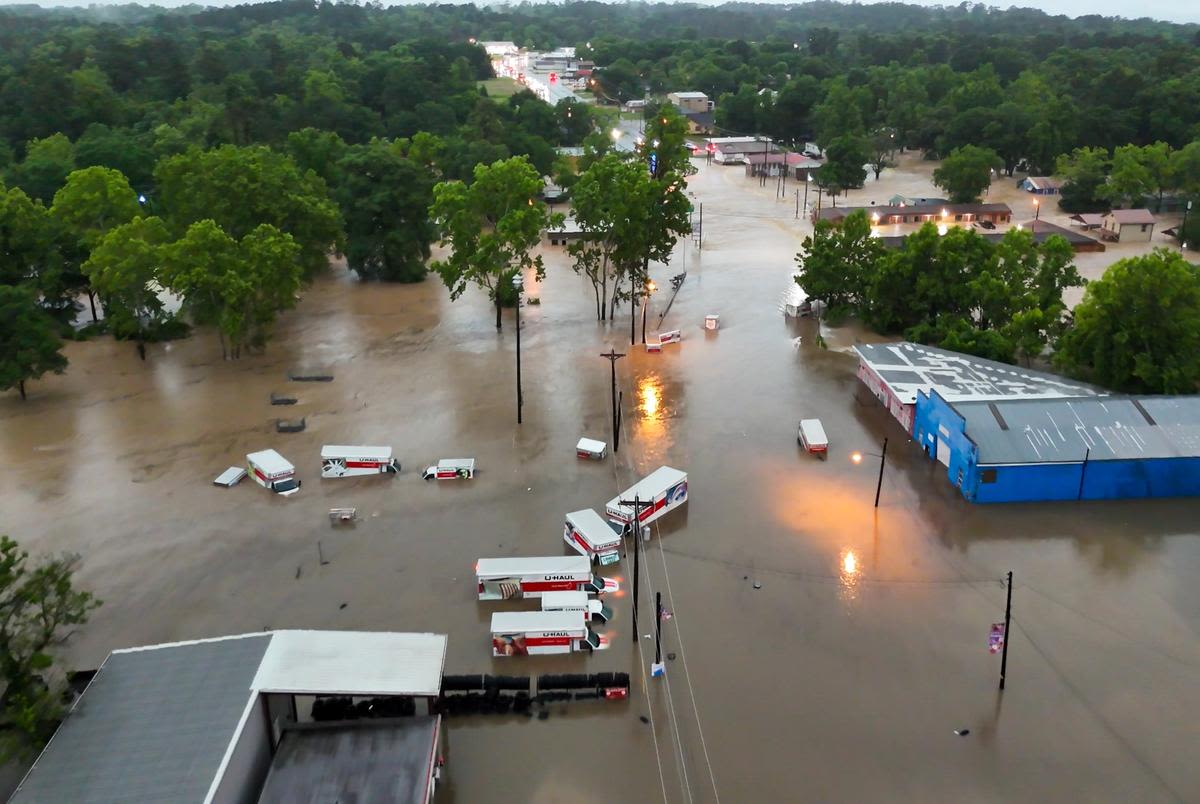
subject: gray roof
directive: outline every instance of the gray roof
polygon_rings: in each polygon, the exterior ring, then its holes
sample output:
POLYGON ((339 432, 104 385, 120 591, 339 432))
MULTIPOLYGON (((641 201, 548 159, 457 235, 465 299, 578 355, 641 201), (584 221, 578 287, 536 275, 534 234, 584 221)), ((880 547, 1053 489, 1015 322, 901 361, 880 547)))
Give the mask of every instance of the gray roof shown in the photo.
POLYGON ((959 402, 952 405, 965 419, 967 436, 979 447, 979 465, 1023 463, 1072 462, 1110 460, 1200 457, 1200 396, 1183 397, 1118 397, 1045 400, 1010 400, 959 402))
POLYGON ((856 212, 862 211, 870 216, 877 215, 881 218, 896 216, 930 216, 940 219, 960 215, 980 215, 1011 214, 1011 209, 1006 203, 981 203, 974 202, 957 204, 924 203, 909 205, 884 205, 860 206, 823 207, 818 214, 820 220, 841 220, 856 212))
POLYGON ((1117 224, 1124 225, 1151 224, 1155 223, 1155 216, 1147 209, 1118 209, 1110 211, 1106 217, 1112 217, 1117 224))
POLYGON ((437 718, 421 716, 373 723, 360 722, 343 727, 324 725, 290 728, 285 731, 259 799, 260 804, 326 804, 330 802, 389 802, 423 804, 427 801, 427 785, 431 756, 436 750, 437 718))
POLYGON ((859 344, 854 347, 862 362, 875 371, 901 401, 907 404, 915 403, 918 391, 930 392, 935 389, 947 402, 1009 398, 1053 398, 1090 396, 1102 393, 1090 386, 1055 375, 910 342, 859 344))
POLYGON ((249 700, 251 685, 272 637, 266 634, 232 639, 186 643, 152 649, 112 653, 10 801, 15 803, 42 802, 48 804, 118 802, 204 802, 249 700))

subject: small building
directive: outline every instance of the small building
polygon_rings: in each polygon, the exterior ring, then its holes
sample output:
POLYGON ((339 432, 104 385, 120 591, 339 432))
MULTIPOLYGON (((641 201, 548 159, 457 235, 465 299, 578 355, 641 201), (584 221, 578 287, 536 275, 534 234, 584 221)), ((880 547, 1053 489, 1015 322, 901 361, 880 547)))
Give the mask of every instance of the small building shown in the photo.
POLYGON ((1191 496, 1200 495, 1200 397, 1131 397, 972 400, 948 401, 936 389, 918 394, 913 437, 930 459, 945 465, 948 478, 967 500, 978 503, 1191 496))
POLYGON ((1105 215, 1097 213, 1081 213, 1070 216, 1070 220, 1075 221, 1079 228, 1086 230, 1098 229, 1102 227, 1105 215))
POLYGON ((1032 194, 1039 195, 1057 195, 1061 192, 1062 181, 1051 177, 1037 177, 1031 176, 1022 180, 1019 185, 1020 188, 1032 194))
POLYGON ((675 106, 683 113, 694 112, 711 112, 714 108, 714 103, 705 93, 696 91, 667 93, 667 101, 675 106))
POLYGON ((381 801, 429 804, 440 772, 443 739, 440 716, 430 713, 430 704, 440 693, 447 638, 438 634, 335 631, 273 631, 120 650, 110 653, 9 801, 19 804, 58 802, 232 802, 381 801), (331 697, 379 705, 398 717, 330 721, 317 717, 319 707, 331 697))
POLYGON ((747 177, 761 176, 764 171, 772 177, 780 175, 786 171, 789 178, 795 178, 802 181, 807 181, 807 176, 809 172, 817 170, 823 164, 820 160, 814 159, 801 153, 789 152, 774 152, 766 154, 750 152, 742 156, 747 177))
POLYGON ((731 137, 729 138, 710 138, 708 144, 714 160, 720 164, 740 164, 744 162, 743 157, 752 153, 760 155, 781 153, 781 149, 776 144, 765 138, 757 137, 731 137))
POLYGON ((711 134, 715 127, 715 118, 713 112, 707 111, 701 112, 683 112, 683 116, 688 120, 688 133, 694 135, 700 134, 705 135, 711 134))
POLYGON ((941 398, 953 401, 1012 399, 1049 399, 1103 395, 1092 387, 1054 375, 911 342, 860 344, 854 347, 859 359, 857 376, 904 428, 907 433, 912 433, 918 395, 936 392, 941 398))
POLYGON ((1100 232, 1102 238, 1116 242, 1149 242, 1152 238, 1155 221, 1154 215, 1148 209, 1122 209, 1111 211, 1103 216, 1103 221, 1100 232))
POLYGON ((873 225, 922 224, 929 222, 938 223, 972 223, 978 221, 988 221, 995 224, 1011 222, 1012 209, 1005 203, 966 203, 962 204, 941 204, 897 205, 826 207, 813 211, 813 220, 826 220, 839 223, 854 212, 864 211, 873 225))
POLYGON ((565 217, 563 222, 559 227, 548 228, 544 231, 544 235, 549 241, 551 245, 566 245, 573 241, 581 239, 584 235, 583 230, 572 217, 565 217))

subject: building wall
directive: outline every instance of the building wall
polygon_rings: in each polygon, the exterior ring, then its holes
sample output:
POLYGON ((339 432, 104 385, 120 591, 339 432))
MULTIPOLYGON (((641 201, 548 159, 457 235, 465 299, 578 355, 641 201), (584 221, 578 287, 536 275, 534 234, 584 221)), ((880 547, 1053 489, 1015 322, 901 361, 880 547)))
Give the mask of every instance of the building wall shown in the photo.
POLYGON ((1119 242, 1149 242, 1152 238, 1154 224, 1125 224, 1119 226, 1119 242))
POLYGON ((262 696, 257 695, 251 705, 251 710, 246 718, 240 735, 229 758, 220 781, 208 800, 214 804, 252 804, 257 801, 270 768, 272 755, 265 705, 262 696))
POLYGON ((930 395, 919 391, 915 405, 912 427, 913 439, 931 460, 938 461, 946 467, 947 479, 969 500, 975 499, 978 476, 976 464, 977 448, 965 433, 965 420, 934 390, 930 395))
POLYGON ((896 396, 872 368, 860 358, 857 374, 859 378, 893 416, 904 428, 906 433, 913 433, 915 405, 906 404, 896 396))
POLYGON ((667 97, 668 101, 685 112, 705 112, 710 110, 713 106, 707 98, 680 98, 677 93, 669 93, 667 97))

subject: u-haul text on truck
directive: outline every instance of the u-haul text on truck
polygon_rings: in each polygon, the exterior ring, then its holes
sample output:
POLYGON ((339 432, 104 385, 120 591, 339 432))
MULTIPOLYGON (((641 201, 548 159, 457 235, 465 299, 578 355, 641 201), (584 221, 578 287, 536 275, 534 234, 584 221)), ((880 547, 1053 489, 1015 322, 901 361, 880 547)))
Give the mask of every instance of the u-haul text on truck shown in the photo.
POLYGON ((295 477, 295 467, 274 450, 270 449, 246 454, 248 472, 257 483, 277 493, 286 496, 296 493, 300 487, 300 482, 295 477))
POLYGON ((601 599, 595 598, 582 591, 572 592, 546 592, 541 595, 541 611, 576 611, 584 613, 586 620, 606 623, 612 619, 613 612, 601 599))
POLYGON ((680 507, 688 501, 687 473, 664 465, 607 503, 606 512, 609 519, 619 524, 628 524, 634 520, 634 499, 640 502, 640 512, 638 516, 641 525, 645 526, 667 513, 680 507))
POLYGON ((620 558, 621 537, 604 518, 590 508, 566 514, 564 529, 564 541, 576 551, 603 566, 616 563, 620 558))
POLYGON ((576 611, 499 612, 492 615, 491 625, 493 656, 500 657, 569 653, 575 651, 590 651, 607 648, 607 641, 591 630, 586 622, 584 613, 576 611))
POLYGON ((477 586, 479 600, 501 600, 525 597, 540 597, 543 593, 558 591, 583 591, 593 595, 617 591, 621 587, 617 581, 593 575, 590 560, 585 556, 551 556, 547 557, 481 558, 476 563, 477 586))
POLYGON ((321 472, 323 478, 346 477, 400 472, 400 464, 392 455, 392 447, 373 446, 324 445, 321 452, 322 467, 321 472))

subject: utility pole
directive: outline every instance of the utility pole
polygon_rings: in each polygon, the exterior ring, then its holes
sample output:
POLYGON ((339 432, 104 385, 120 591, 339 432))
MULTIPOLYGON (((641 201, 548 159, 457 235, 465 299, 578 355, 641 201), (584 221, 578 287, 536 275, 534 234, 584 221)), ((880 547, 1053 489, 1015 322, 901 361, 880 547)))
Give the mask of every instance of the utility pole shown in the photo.
POLYGON ((661 630, 663 611, 661 596, 661 592, 656 592, 656 620, 655 643, 656 652, 655 655, 655 664, 659 666, 662 662, 661 649, 661 630))
POLYGON ((881 458, 875 498, 874 507, 878 508, 886 458, 888 439, 885 437, 883 441, 880 457, 881 458))
POLYGON ((641 524, 640 513, 643 508, 649 508, 653 506, 653 501, 642 503, 636 495, 633 500, 618 500, 618 506, 632 506, 635 512, 629 525, 629 532, 633 539, 633 546, 635 551, 633 581, 633 630, 632 639, 636 645, 639 635, 637 622, 640 580, 640 554, 641 524))
POLYGON ((522 389, 521 364, 521 333, 520 318, 521 294, 523 287, 522 277, 519 273, 513 276, 512 280, 516 293, 516 305, 515 309, 516 321, 516 373, 517 395, 517 419, 518 425, 522 423, 523 394, 522 389))
POLYGON ((800 213, 800 191, 795 189, 796 205, 794 219, 798 220, 800 213))
POLYGON ((609 352, 600 354, 600 356, 610 360, 611 370, 612 426, 613 426, 614 452, 619 451, 619 432, 617 400, 617 390, 615 372, 615 364, 618 359, 625 356, 624 353, 616 353, 614 349, 610 347, 609 352))
POLYGON ((1002 659, 999 688, 1002 692, 1005 688, 1006 670, 1008 650, 1011 632, 1010 630, 1013 574, 1011 570, 1007 574, 1007 594, 1005 618, 1004 637, 1002 649, 1002 659))

